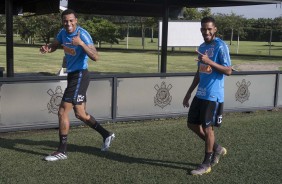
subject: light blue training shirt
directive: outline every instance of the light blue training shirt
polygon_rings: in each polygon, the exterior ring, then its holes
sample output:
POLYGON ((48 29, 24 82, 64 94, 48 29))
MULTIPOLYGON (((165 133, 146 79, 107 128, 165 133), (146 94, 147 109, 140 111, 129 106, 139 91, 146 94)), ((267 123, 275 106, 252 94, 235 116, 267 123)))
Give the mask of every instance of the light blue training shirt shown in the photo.
POLYGON ((68 34, 64 28, 60 30, 60 31, 57 36, 57 40, 62 44, 64 50, 66 62, 67 70, 66 72, 72 72, 80 70, 87 69, 88 67, 88 57, 86 53, 81 46, 72 45, 71 42, 72 42, 72 38, 78 35, 78 31, 80 33, 80 37, 83 42, 87 45, 94 45, 93 41, 90 35, 86 30, 79 26, 78 25, 76 29, 73 33, 69 34, 68 34))
MULTIPOLYGON (((224 102, 224 74, 220 73, 208 65, 205 64, 200 61, 198 63, 200 80, 196 94, 198 98, 207 100, 212 101, 220 102, 220 103, 224 102)), ((216 37, 211 43, 202 43, 198 49, 200 53, 204 54, 206 53, 211 60, 221 65, 226 66, 231 66, 231 61, 229 53, 229 50, 225 42, 220 39, 221 38, 216 37)))

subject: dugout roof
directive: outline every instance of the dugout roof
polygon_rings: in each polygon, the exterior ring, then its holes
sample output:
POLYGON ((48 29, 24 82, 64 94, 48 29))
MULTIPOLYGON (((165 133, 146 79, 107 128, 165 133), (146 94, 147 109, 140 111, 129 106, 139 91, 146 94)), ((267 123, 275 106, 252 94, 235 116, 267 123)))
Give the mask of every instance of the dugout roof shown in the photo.
MULTIPOLYGON (((281 2, 281 0, 68 0, 68 8, 74 9, 78 13, 94 14, 115 15, 145 16, 157 16, 161 17, 165 6, 173 10, 182 7, 194 8, 199 7, 211 7, 234 6, 255 5, 277 3, 281 2)), ((59 8, 60 0, 0 0, 0 14, 5 14, 5 3, 8 2, 13 4, 12 10, 14 14, 20 13, 27 12, 38 14, 43 14, 54 13, 59 12, 59 8)))

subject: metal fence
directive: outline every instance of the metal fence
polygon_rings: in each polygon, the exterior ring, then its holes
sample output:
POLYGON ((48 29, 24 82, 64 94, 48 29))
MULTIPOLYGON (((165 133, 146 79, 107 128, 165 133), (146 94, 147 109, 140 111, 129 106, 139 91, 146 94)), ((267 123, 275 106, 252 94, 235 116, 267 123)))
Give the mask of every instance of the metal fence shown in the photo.
MULTIPOLYGON (((188 109, 183 107, 182 101, 193 79, 194 73, 168 73, 166 74, 121 74, 91 75, 91 81, 88 89, 87 100, 87 111, 102 122, 113 122, 173 117, 178 116, 187 116, 188 109)), ((58 127, 57 112, 66 84, 66 77, 15 77, 13 78, 1 78, 0 81, 0 132, 4 132, 33 129, 54 128, 58 127)), ((225 84, 225 106, 224 111, 228 112, 237 111, 253 111, 259 109, 272 109, 278 107, 282 107, 282 81, 280 71, 270 71, 266 72, 234 72, 233 75, 226 77, 225 84)), ((71 112, 70 120, 72 125, 80 125, 80 123, 71 112)))

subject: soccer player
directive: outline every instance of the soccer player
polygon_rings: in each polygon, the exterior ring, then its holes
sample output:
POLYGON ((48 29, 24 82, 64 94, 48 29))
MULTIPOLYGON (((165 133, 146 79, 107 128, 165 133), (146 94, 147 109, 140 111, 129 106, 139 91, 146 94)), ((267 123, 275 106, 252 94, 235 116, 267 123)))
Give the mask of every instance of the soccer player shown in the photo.
POLYGON ((232 73, 230 56, 228 47, 220 38, 216 37, 217 28, 215 21, 212 17, 204 17, 201 21, 201 28, 200 30, 204 39, 204 43, 201 44, 197 52, 198 56, 198 69, 194 77, 193 81, 186 94, 183 100, 183 107, 189 107, 189 100, 194 89, 198 86, 195 97, 193 99, 188 114, 188 120, 187 122, 188 128, 198 135, 201 139, 205 141, 205 154, 203 162, 194 170, 190 171, 192 175, 201 175, 211 171, 211 167, 218 163, 220 156, 225 155, 228 150, 215 142, 214 126, 220 126, 222 119, 222 113, 224 98, 224 76, 232 73))
POLYGON ((93 116, 89 115, 86 111, 86 92, 90 81, 88 69, 88 58, 94 61, 98 61, 98 54, 90 35, 85 29, 77 25, 78 22, 76 13, 72 9, 68 9, 62 12, 61 16, 63 27, 58 34, 55 40, 51 44, 45 45, 40 48, 40 52, 44 54, 54 52, 60 46, 62 46, 64 51, 68 76, 67 77, 67 88, 66 88, 58 111, 59 127, 59 135, 60 143, 57 151, 44 158, 47 161, 54 161, 67 159, 67 137, 70 127, 70 123, 68 114, 73 109, 76 117, 95 130, 100 133, 103 138, 103 142, 102 151, 107 151, 109 148, 111 143, 115 136, 115 134, 110 132, 105 129, 97 122, 93 116))

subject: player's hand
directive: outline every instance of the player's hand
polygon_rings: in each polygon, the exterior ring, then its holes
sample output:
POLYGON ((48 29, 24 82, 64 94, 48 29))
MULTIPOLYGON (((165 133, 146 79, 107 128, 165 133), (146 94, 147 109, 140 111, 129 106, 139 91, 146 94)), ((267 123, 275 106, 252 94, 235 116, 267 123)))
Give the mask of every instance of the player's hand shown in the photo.
POLYGON ((77 36, 73 37, 72 40, 72 45, 76 45, 76 46, 84 44, 83 43, 83 42, 80 37, 80 31, 78 31, 77 36))
POLYGON ((183 104, 184 108, 187 107, 188 109, 189 105, 189 100, 191 96, 191 94, 189 93, 187 93, 184 98, 183 100, 183 104))
POLYGON ((44 54, 47 53, 51 52, 51 48, 48 47, 50 46, 46 44, 46 45, 41 46, 40 51, 40 53, 44 54))
POLYGON ((211 61, 208 56, 207 53, 207 51, 203 54, 197 50, 196 51, 198 55, 198 57, 197 61, 200 61, 205 64, 209 64, 210 60, 211 61))

